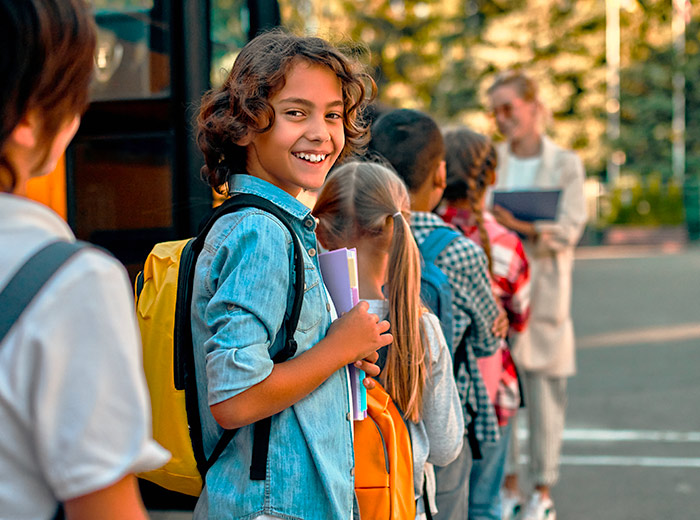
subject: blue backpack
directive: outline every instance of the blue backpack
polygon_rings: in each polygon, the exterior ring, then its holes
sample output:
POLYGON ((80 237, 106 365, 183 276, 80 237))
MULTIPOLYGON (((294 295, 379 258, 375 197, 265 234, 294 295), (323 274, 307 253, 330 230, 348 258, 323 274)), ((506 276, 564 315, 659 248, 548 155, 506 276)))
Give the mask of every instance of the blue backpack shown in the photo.
POLYGON ((453 328, 452 301, 452 291, 450 283, 447 277, 435 263, 438 256, 449 244, 461 235, 458 231, 447 227, 437 227, 418 245, 423 261, 421 272, 421 290, 420 295, 423 302, 439 320, 449 348, 451 353, 455 353, 452 343, 454 333, 453 328))
MULTIPOLYGON (((453 356, 453 370, 456 378, 462 363, 471 377, 466 351, 466 330, 458 346, 453 346, 453 336, 452 289, 448 278, 434 262, 443 250, 458 237, 462 236, 460 232, 448 227, 437 227, 418 245, 423 261, 421 272, 421 298, 423 302, 439 319, 447 344, 453 356)), ((467 400, 466 407, 471 419, 467 428, 467 436, 474 461, 482 458, 478 441, 475 430, 475 420, 477 413, 467 400)))

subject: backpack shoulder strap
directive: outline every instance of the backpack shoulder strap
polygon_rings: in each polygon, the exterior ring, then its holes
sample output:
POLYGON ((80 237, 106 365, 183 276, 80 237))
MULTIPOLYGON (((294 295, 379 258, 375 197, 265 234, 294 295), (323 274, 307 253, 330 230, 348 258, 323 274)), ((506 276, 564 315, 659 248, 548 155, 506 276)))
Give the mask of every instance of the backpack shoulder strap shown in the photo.
POLYGON ((70 258, 80 250, 89 245, 81 242, 73 242, 57 241, 49 244, 41 249, 30 258, 15 274, 0 294, 0 306, 3 310, 0 320, 0 343, 4 338, 41 289, 66 262, 70 258))
POLYGON ((427 237, 419 244, 419 248, 423 257, 425 263, 434 263, 438 255, 454 240, 461 235, 459 232, 446 226, 440 226, 429 233, 427 237))
MULTIPOLYGON (((468 398, 466 401, 466 409, 471 419, 467 427, 467 437, 474 461, 482 458, 478 438, 476 437, 475 420, 477 416, 477 412, 471 405, 468 398)), ((466 329, 454 353, 453 368, 455 380, 458 378, 460 366, 463 364, 470 379, 473 377, 469 366, 467 354, 467 331, 466 329)))
MULTIPOLYGON (((267 199, 253 194, 239 194, 231 197, 214 210, 211 216, 191 244, 191 247, 195 263, 197 257, 201 251, 207 235, 217 220, 223 216, 241 209, 253 207, 274 215, 285 227, 289 232, 292 238, 293 257, 295 268, 294 291, 294 299, 288 314, 289 318, 285 322, 287 337, 284 348, 272 360, 276 362, 283 361, 293 356, 296 352, 296 343, 293 337, 297 327, 303 299, 304 275, 304 269, 301 244, 297 235, 283 210, 267 199)), ((193 266, 189 269, 190 277, 186 287, 192 287, 194 272, 193 266)), ((189 304, 186 308, 190 308, 189 304)))
MULTIPOLYGON (((182 253, 180 272, 187 279, 181 279, 179 284, 184 283, 186 297, 177 303, 175 333, 177 344, 175 348, 177 355, 187 356, 186 363, 194 367, 190 315, 195 264, 208 233, 219 218, 240 209, 252 207, 262 210, 275 216, 291 234, 294 266, 293 300, 284 324, 286 336, 284 346, 273 358, 273 362, 278 363, 291 358, 296 352, 297 346, 294 336, 298 323, 304 296, 304 268, 301 243, 283 210, 267 199, 251 194, 239 194, 231 197, 215 209, 195 238, 189 241, 182 253)), ((215 463, 236 434, 237 430, 226 430, 222 435, 209 458, 206 458, 201 440, 201 424, 199 418, 195 378, 187 376, 186 400, 191 400, 186 407, 191 428, 195 457, 203 481, 209 468, 215 463)), ((266 464, 271 418, 267 418, 256 423, 253 462, 251 466, 251 479, 263 481, 266 464)))

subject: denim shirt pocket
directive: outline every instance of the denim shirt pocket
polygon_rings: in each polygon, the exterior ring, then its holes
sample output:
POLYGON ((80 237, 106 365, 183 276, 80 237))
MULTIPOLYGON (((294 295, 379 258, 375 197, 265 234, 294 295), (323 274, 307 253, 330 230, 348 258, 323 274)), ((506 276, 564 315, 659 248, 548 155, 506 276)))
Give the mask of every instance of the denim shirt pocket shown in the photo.
POLYGON ((305 270, 304 299, 297 328, 297 332, 305 334, 312 334, 316 328, 324 322, 324 314, 327 313, 326 306, 327 302, 325 296, 318 271, 314 265, 305 260, 304 266, 305 270))

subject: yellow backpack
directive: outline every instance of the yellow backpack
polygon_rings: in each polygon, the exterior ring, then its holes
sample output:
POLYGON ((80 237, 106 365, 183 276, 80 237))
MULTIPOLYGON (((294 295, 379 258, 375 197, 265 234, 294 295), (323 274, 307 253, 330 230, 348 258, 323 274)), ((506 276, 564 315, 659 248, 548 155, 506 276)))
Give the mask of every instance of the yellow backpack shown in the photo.
MULTIPOLYGON (((195 265, 205 239, 212 226, 221 216, 246 207, 254 207, 272 214, 289 230, 293 239, 294 298, 287 310, 284 326, 286 338, 283 350, 273 357, 273 362, 281 362, 293 356, 296 351, 294 336, 303 300, 304 270, 299 239, 280 209, 269 201, 251 194, 240 194, 232 197, 216 208, 198 235, 190 239, 156 244, 146 260, 143 271, 138 274, 135 285, 137 318, 143 345, 143 363, 151 399, 153 433, 154 439, 171 452, 172 459, 162 468, 138 474, 138 476, 169 490, 194 496, 201 493, 206 472, 213 465, 232 439, 237 430, 227 430, 222 436, 211 455, 207 458, 204 451, 196 385, 190 313, 195 265)), ((259 441, 256 429, 256 442, 269 443, 270 418, 257 422, 256 427, 266 432, 266 436, 259 441)), ((262 460, 253 465, 264 468, 266 460, 262 460)))

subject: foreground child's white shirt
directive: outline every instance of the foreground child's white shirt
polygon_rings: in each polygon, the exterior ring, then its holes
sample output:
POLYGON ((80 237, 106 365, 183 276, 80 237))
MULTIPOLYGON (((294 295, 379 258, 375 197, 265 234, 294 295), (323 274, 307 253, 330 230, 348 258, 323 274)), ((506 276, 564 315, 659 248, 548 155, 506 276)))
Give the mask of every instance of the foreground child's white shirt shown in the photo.
MULTIPOLYGON (((168 460, 168 453, 152 440, 149 398, 141 363, 140 339, 135 319, 129 281, 123 268, 117 261, 100 252, 82 251, 70 260, 46 285, 0 344, 0 514, 3 519, 46 519, 53 515, 58 502, 77 497, 111 485, 130 473, 157 468, 168 460)), ((75 240, 68 226, 48 208, 20 197, 0 193, 0 288, 4 288, 12 275, 32 254, 52 240, 75 240)))

